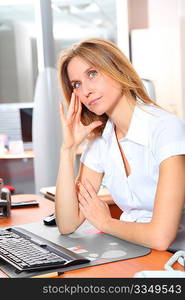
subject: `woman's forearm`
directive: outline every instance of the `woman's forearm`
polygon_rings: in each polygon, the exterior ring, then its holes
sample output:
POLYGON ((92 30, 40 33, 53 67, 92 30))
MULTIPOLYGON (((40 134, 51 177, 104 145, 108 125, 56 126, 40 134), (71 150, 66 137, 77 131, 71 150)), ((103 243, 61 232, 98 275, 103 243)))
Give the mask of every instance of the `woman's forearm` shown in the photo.
POLYGON ((161 250, 166 250, 169 246, 172 241, 170 239, 170 234, 166 234, 162 227, 160 230, 157 225, 152 222, 147 223, 131 222, 119 221, 121 220, 111 218, 107 223, 103 225, 102 231, 106 233, 128 241, 137 244, 145 246, 151 248, 161 250))
POLYGON ((75 175, 76 153, 76 149, 66 149, 62 146, 61 151, 60 164, 58 174, 56 186, 55 207, 57 224, 59 229, 62 233, 69 233, 74 231, 78 227, 79 223, 79 207, 78 203, 76 190, 75 185, 75 175))

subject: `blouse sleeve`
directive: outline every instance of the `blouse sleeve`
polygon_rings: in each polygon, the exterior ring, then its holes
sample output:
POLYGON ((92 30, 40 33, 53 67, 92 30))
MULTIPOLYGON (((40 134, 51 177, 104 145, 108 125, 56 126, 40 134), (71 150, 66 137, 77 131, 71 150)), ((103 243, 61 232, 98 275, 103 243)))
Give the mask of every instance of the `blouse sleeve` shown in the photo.
POLYGON ((81 156, 80 161, 88 167, 95 171, 99 173, 103 173, 104 171, 102 155, 103 150, 102 147, 102 142, 103 142, 101 138, 97 138, 93 141, 90 141, 88 142, 84 151, 81 156))
POLYGON ((158 125, 155 131, 155 133, 153 137, 153 145, 154 155, 156 159, 159 164, 164 160, 172 156, 177 155, 185 154, 185 122, 173 115, 160 122, 158 125))

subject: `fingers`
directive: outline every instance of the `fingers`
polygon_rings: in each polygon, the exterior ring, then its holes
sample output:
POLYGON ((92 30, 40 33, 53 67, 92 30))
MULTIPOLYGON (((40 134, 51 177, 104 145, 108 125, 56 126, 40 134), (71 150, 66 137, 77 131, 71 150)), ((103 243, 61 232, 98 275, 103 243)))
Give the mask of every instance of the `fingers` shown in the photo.
POLYGON ((93 185, 91 183, 86 177, 84 180, 84 187, 89 194, 91 198, 98 196, 97 195, 96 190, 95 190, 93 185))
POLYGON ((102 121, 95 121, 93 122, 87 126, 88 131, 88 135, 90 133, 96 128, 102 125, 102 121))
POLYGON ((77 111, 79 116, 80 114, 80 110, 79 101, 74 93, 72 93, 71 98, 71 99, 67 113, 67 115, 65 115, 64 105, 61 101, 60 104, 60 113, 61 119, 62 121, 66 120, 69 121, 73 119, 77 113, 77 111))
POLYGON ((68 110, 66 118, 66 120, 71 120, 73 118, 75 111, 75 101, 76 101, 75 99, 76 97, 74 93, 72 93, 71 98, 70 104, 68 110))
POLYGON ((86 212, 85 208, 81 203, 80 201, 79 204, 80 209, 86 218, 86 212))
POLYGON ((90 202, 92 198, 91 197, 90 193, 89 193, 87 188, 85 188, 85 186, 81 183, 79 183, 79 195, 88 202, 89 200, 90 202))
POLYGON ((62 122, 62 124, 65 119, 64 105, 61 101, 59 104, 60 112, 60 117, 62 122))
POLYGON ((87 203, 86 199, 79 193, 78 194, 79 205, 83 207, 86 207, 87 203))
POLYGON ((79 104, 78 96, 75 94, 75 99, 74 112, 75 116, 76 115, 78 110, 79 104))
POLYGON ((92 201, 92 199, 94 199, 97 195, 97 194, 93 186, 90 182, 90 181, 86 179, 83 181, 83 185, 82 183, 78 183, 79 191, 80 195, 84 198, 87 200, 85 201, 92 201))
POLYGON ((81 119, 81 115, 82 107, 81 102, 76 94, 73 92, 71 97, 71 101, 69 107, 66 119, 69 120, 73 120, 75 117, 76 119, 79 123, 81 119))
POLYGON ((60 113, 61 117, 64 117, 64 106, 62 102, 59 103, 60 113))
POLYGON ((81 102, 77 96, 77 98, 78 108, 76 114, 77 121, 80 122, 81 118, 82 105, 81 102))

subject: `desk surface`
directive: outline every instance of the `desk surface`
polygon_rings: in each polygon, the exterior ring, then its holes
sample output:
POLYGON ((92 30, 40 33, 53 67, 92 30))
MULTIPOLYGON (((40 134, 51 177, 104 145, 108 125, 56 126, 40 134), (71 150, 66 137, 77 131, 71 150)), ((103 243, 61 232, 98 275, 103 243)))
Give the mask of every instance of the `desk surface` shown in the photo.
MULTIPOLYGON (((18 153, 16 154, 9 151, 8 151, 4 153, 0 153, 0 159, 19 159, 30 158, 34 158, 34 151, 32 150, 25 150, 21 153, 18 153)), ((79 155, 81 155, 83 150, 84 145, 80 145, 77 150, 76 154, 79 155)))
MULTIPOLYGON (((152 250, 150 254, 142 257, 125 260, 86 268, 68 271, 60 277, 67 278, 120 278, 127 278, 132 277, 137 272, 144 270, 164 270, 163 266, 172 255, 172 254, 166 251, 162 251, 152 250)), ((40 196, 32 194, 25 195, 16 195, 11 198, 14 200, 37 199, 40 203, 39 207, 23 208, 15 208, 11 210, 11 217, 4 219, 0 219, 0 227, 12 226, 35 222, 42 220, 46 216, 54 211, 54 202, 40 196)), ((115 205, 110 206, 111 212, 113 217, 116 217, 119 211, 115 205)), ((177 263, 175 263, 174 268, 180 270, 184 269, 177 263)), ((9 277, 0 270, 0 277, 9 277)))
POLYGON ((20 159, 29 158, 33 158, 34 156, 33 151, 31 150, 25 150, 24 152, 16 154, 9 152, 9 151, 2 154, 1 152, 0 156, 0 159, 20 159))

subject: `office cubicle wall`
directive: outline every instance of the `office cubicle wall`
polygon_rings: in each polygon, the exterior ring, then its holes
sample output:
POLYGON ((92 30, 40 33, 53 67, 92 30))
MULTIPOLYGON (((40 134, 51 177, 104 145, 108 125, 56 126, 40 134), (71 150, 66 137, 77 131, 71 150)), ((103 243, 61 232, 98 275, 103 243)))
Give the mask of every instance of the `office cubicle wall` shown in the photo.
MULTIPOLYGON (((4 179, 4 183, 7 185, 11 185, 15 187, 16 193, 34 193, 35 191, 34 175, 33 158, 19 155, 20 156, 13 155, 9 158, 2 153, 0 156, 0 177, 4 179)), ((22 140, 22 125, 21 120, 20 109, 33 109, 33 103, 8 103, 6 104, 0 104, 0 135, 7 135, 7 142, 6 146, 8 151, 9 142, 12 141, 22 140)), ((27 142, 23 143, 25 149, 32 149, 32 141, 27 142)), ((30 131, 29 127, 27 131, 30 131)))
MULTIPOLYGON (((28 103, 24 102, 26 103, 8 103, 0 104, 0 135, 2 134, 7 136, 9 142, 10 141, 22 140, 22 125, 25 126, 23 125, 25 124, 21 124, 21 110, 24 109, 28 108, 33 109, 33 104, 32 102, 28 103)), ((31 140, 27 143, 25 140, 24 146, 25 150, 30 149, 32 149, 32 142, 31 140)), ((30 128, 27 129, 30 131, 30 128)))

